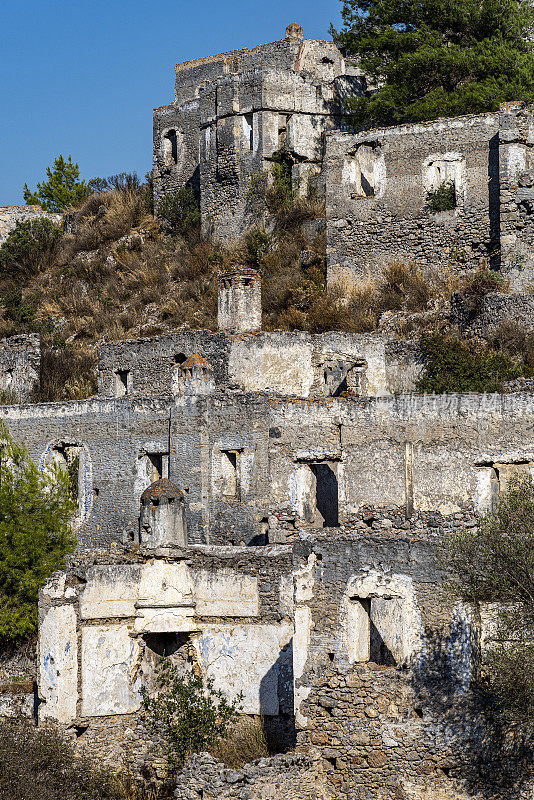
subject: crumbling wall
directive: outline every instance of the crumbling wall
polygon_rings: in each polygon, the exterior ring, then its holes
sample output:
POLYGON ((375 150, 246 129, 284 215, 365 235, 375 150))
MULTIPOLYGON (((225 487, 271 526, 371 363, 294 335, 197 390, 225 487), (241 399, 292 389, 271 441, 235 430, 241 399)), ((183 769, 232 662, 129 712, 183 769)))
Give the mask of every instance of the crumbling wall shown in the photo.
POLYGON ((534 297, 526 293, 514 293, 492 292, 480 298, 472 298, 459 293, 452 294, 451 303, 451 318, 453 322, 460 326, 464 335, 479 336, 485 338, 489 338, 496 334, 504 322, 517 327, 526 332, 534 331, 534 297))
POLYGON ((510 279, 512 290, 521 291, 528 287, 534 276, 534 265, 532 253, 534 240, 534 171, 532 131, 533 119, 533 107, 519 103, 509 103, 502 106, 499 121, 499 172, 500 194, 499 223, 501 231, 501 270, 510 279))
POLYGON ((175 100, 169 105, 154 110, 154 191, 156 200, 188 183, 194 187, 200 203, 203 229, 219 239, 242 235, 245 228, 262 223, 265 210, 260 200, 259 206, 251 192, 251 178, 270 172, 273 155, 280 150, 286 153, 294 184, 303 193, 322 184, 318 177, 322 167, 324 131, 341 119, 343 99, 348 95, 364 91, 365 82, 358 69, 348 65, 332 41, 303 40, 302 28, 289 26, 284 39, 250 49, 245 48, 176 65, 175 100))
POLYGON ((17 223, 46 218, 57 225, 61 225, 63 221, 63 215, 45 212, 39 206, 31 205, 25 206, 8 206, 0 207, 0 247, 7 238, 10 232, 15 229, 17 223))
POLYGON ((13 336, 0 341, 0 397, 3 397, 3 402, 29 402, 40 384, 41 364, 41 347, 39 335, 35 334, 13 336))
POLYGON ((248 548, 189 547, 185 564, 183 548, 176 557, 169 550, 165 561, 153 557, 153 552, 100 557, 92 566, 74 562, 69 571, 54 575, 40 594, 38 666, 39 684, 39 721, 55 720, 76 736, 77 751, 116 765, 122 762, 137 772, 151 765, 161 774, 166 766, 159 738, 146 730, 140 695, 141 685, 149 686, 163 646, 172 648, 166 654, 173 654, 175 640, 184 644, 187 664, 213 678, 216 687, 224 690, 231 699, 241 696, 241 713, 265 717, 280 728, 281 738, 293 736, 292 632, 290 590, 292 556, 290 547, 252 549, 248 548))
POLYGON ((333 795, 327 790, 323 765, 317 753, 300 752, 260 759, 239 769, 229 769, 205 752, 193 757, 178 776, 177 787, 174 794, 175 800, 194 800, 205 797, 241 800, 245 797, 261 800, 270 800, 274 797, 283 797, 289 800, 324 800, 333 795))
POLYGON ((433 798, 527 798, 529 790, 529 764, 519 743, 514 743, 486 712, 491 699, 475 689, 479 624, 471 609, 464 607, 443 587, 447 578, 438 554, 441 538, 470 521, 466 518, 429 517, 407 531, 392 515, 376 514, 376 523, 393 523, 388 537, 377 527, 352 537, 347 530, 303 543, 295 551, 295 561, 300 557, 305 584, 300 600, 304 648, 302 673, 296 676, 296 696, 301 699, 297 717, 299 746, 312 745, 320 750, 329 789, 336 797, 385 800, 433 798), (367 652, 361 652, 366 636, 367 652))
POLYGON ((483 114, 372 130, 356 134, 337 132, 327 133, 325 164, 327 192, 327 241, 328 283, 349 287, 371 275, 378 276, 387 264, 396 260, 414 261, 423 266, 458 271, 494 256, 499 247, 499 152, 498 143, 499 121, 497 114, 483 114), (453 210, 436 213, 427 206, 427 192, 448 181, 455 183, 456 206, 453 210))
POLYGON ((28 447, 30 455, 41 469, 64 452, 66 447, 80 448, 78 527, 76 532, 80 545, 84 547, 111 546, 115 543, 122 543, 138 526, 139 502, 141 493, 145 486, 136 484, 137 465, 145 453, 168 453, 169 439, 169 404, 163 400, 136 401, 124 400, 93 400, 21 406, 0 406, 0 418, 5 422, 14 438, 28 447))

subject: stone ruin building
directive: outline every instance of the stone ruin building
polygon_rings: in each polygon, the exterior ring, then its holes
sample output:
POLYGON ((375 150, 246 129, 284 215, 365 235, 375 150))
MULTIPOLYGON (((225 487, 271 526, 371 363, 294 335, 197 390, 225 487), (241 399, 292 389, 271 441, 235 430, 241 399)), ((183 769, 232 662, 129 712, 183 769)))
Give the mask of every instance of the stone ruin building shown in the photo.
MULTIPOLYGON (((83 752, 108 763, 163 774, 165 765, 141 714, 141 686, 150 686, 157 660, 164 653, 182 667, 210 676, 232 699, 242 692, 242 714, 261 719, 270 738, 285 752, 238 771, 225 769, 206 754, 193 758, 178 778, 176 800, 268 798, 374 800, 526 800, 531 797, 530 757, 493 724, 475 684, 484 651, 496 636, 492 606, 476 609, 457 601, 447 588, 449 573, 439 554, 443 537, 465 526, 476 527, 479 513, 492 508, 513 472, 534 473, 534 394, 526 393, 422 396, 414 392, 422 361, 417 346, 382 334, 267 332, 261 328, 261 278, 252 268, 236 267, 219 277, 218 332, 186 331, 137 340, 104 343, 99 351, 98 395, 83 401, 32 404, 26 387, 38 378, 38 343, 19 337, 0 346, 0 390, 15 383, 22 403, 0 406, 0 418, 43 470, 53 463, 78 474, 78 507, 75 524, 79 545, 73 561, 42 588, 39 607, 37 723, 57 723, 83 752)), ((520 286, 528 279, 531 257, 531 110, 513 106, 491 114, 360 133, 339 130, 343 93, 362 89, 364 79, 346 63, 331 42, 304 42, 300 26, 291 25, 283 41, 177 65, 176 101, 155 111, 154 180, 156 197, 190 183, 199 194, 204 226, 223 238, 240 233, 248 223, 247 195, 251 174, 268 170, 277 150, 289 152, 295 181, 311 182, 326 193, 329 282, 347 284, 379 269, 390 255, 447 263, 455 247, 466 261, 492 257, 520 286), (455 184, 456 208, 434 215, 424 207, 424 193, 445 176, 455 184)), ((486 324, 516 308, 494 297, 488 301, 486 324)), ((534 307, 523 296, 523 318, 534 321, 534 307)), ((21 706, 33 714, 33 698, 26 697, 21 706)))
POLYGON ((292 24, 281 41, 176 64, 175 101, 154 111, 154 188, 156 204, 163 195, 191 184, 199 198, 203 229, 224 240, 243 234, 247 228, 264 225, 252 199, 256 176, 270 174, 275 156, 282 154, 289 163, 294 185, 302 195, 312 189, 326 199, 328 285, 352 286, 368 276, 379 274, 391 260, 414 260, 423 265, 459 271, 486 261, 509 277, 514 291, 522 291, 534 277, 532 249, 534 196, 533 127, 532 108, 508 103, 500 111, 353 133, 342 127, 346 96, 361 94, 367 87, 365 77, 328 41, 304 40, 302 27, 292 24), (426 196, 445 182, 454 185, 454 208, 433 213, 426 196))
POLYGON ((67 570, 52 577, 40 593, 37 721, 61 725, 80 751, 111 763, 163 773, 164 764, 155 742, 143 726, 140 689, 150 684, 160 654, 211 677, 231 698, 242 692, 242 714, 262 718, 266 731, 288 752, 243 771, 225 770, 208 756, 194 759, 178 779, 177 800, 207 797, 274 797, 279 790, 294 798, 394 799, 527 797, 526 767, 502 733, 491 728, 473 684, 483 651, 494 635, 491 607, 476 611, 456 601, 446 589, 447 572, 438 555, 443 536, 465 525, 476 526, 477 513, 491 507, 514 469, 534 473, 534 400, 532 394, 420 396, 412 393, 420 362, 411 346, 380 335, 262 332, 260 276, 252 270, 238 268, 220 276, 219 332, 195 331, 102 345, 99 355, 99 394, 89 400, 0 406, 0 417, 39 464, 78 465, 77 555, 67 570))

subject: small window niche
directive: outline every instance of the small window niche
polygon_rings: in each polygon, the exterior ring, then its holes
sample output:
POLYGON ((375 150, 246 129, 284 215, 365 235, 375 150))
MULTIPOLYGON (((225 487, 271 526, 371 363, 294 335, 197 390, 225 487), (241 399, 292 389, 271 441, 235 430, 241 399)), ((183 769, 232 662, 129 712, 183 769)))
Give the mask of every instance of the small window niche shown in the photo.
POLYGON ((466 185, 466 167, 465 160, 460 153, 447 153, 443 154, 434 154, 426 159, 423 164, 423 187, 425 195, 425 202, 430 211, 436 213, 447 211, 452 211, 463 204, 466 185))
POLYGON ((501 493, 506 490, 511 479, 519 475, 525 474, 534 478, 534 462, 527 459, 521 460, 516 461, 482 462, 475 465, 477 477, 475 496, 475 509, 481 513, 494 512, 497 508, 501 493))
POLYGON ((134 490, 137 501, 145 489, 158 480, 169 477, 169 453, 161 451, 155 451, 151 452, 141 452, 138 457, 135 469, 134 490))
POLYGON ((362 361, 360 362, 348 361, 342 358, 331 358, 324 362, 322 375, 324 384, 324 393, 326 396, 339 397, 345 395, 359 396, 364 394, 365 373, 367 368, 366 362, 362 361))
POLYGON ((176 130, 172 129, 163 134, 163 152, 164 162, 166 166, 178 165, 178 136, 176 130))
POLYGON ((348 653, 350 661, 360 663, 369 662, 383 666, 396 666, 404 659, 403 635, 402 602, 401 598, 375 597, 367 598, 351 597, 348 612, 348 653))
POLYGON ((249 151, 253 151, 254 143, 254 115, 251 113, 243 115, 243 131, 244 149, 249 151))
POLYGON ((117 369, 114 374, 114 397, 122 397, 131 393, 131 374, 130 370, 124 369, 117 369))
POLYGON ((227 498, 239 499, 240 495, 240 471, 241 451, 237 450, 221 450, 221 468, 222 490, 222 495, 227 498))
POLYGON ((346 187, 353 199, 369 198, 382 195, 384 191, 386 182, 386 174, 385 159, 381 147, 377 142, 361 144, 356 151, 345 157, 342 172, 342 182, 346 187))

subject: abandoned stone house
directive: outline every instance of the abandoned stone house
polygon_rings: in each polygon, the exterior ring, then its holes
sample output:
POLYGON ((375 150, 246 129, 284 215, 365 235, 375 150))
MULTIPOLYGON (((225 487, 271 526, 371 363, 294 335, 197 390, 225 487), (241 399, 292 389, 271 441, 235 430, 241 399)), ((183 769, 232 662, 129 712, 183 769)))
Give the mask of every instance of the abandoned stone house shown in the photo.
MULTIPOLYGON (((299 758, 284 777, 291 797, 410 798, 527 797, 526 764, 488 723, 471 687, 481 652, 494 635, 489 608, 476 612, 454 600, 445 589, 446 572, 437 555, 442 536, 464 525, 475 526, 477 512, 491 507, 514 470, 534 471, 534 404, 531 394, 418 396, 411 391, 420 366, 412 347, 381 335, 262 333, 260 275, 240 268, 221 276, 219 290, 219 332, 195 331, 101 346, 98 396, 84 401, 0 406, 0 416, 17 440, 25 442, 42 470, 52 461, 78 471, 78 554, 68 570, 51 578, 41 593, 38 683, 40 725, 54 720, 73 736, 79 751, 140 770, 148 762, 156 771, 164 769, 156 742, 143 725, 140 688, 150 684, 159 654, 168 654, 185 669, 199 669, 233 698, 242 692, 242 714, 260 717, 281 746, 298 745, 299 758), (494 773, 495 759, 503 760, 502 772, 494 773)), ((181 777, 176 797, 228 796, 199 765, 194 777, 181 777)), ((272 783, 266 781, 253 796, 272 797, 272 783)))
POLYGON ((154 111, 154 186, 156 202, 165 194, 191 184, 199 198, 203 229, 224 241, 243 234, 245 230, 266 224, 253 199, 259 175, 270 175, 274 156, 282 154, 290 166, 294 186, 304 195, 311 189, 326 197, 328 284, 348 287, 380 271, 393 260, 413 260, 424 266, 458 271, 485 261, 504 272, 515 291, 520 291, 534 278, 532 259, 534 176, 532 169, 532 108, 509 103, 498 112, 352 133, 342 127, 346 96, 360 94, 368 88, 364 76, 344 58, 331 41, 303 40, 302 27, 288 25, 285 39, 249 50, 243 49, 176 65, 175 101, 154 111), (449 210, 434 212, 428 201, 429 194, 445 184, 452 185, 454 198, 449 210))
MULTIPOLYGON (((39 339, 25 336, 0 342, 0 392, 12 391, 19 402, 0 406, 0 418, 43 470, 56 463, 78 479, 77 552, 66 570, 53 576, 40 593, 37 722, 56 722, 71 736, 78 750, 108 762, 161 773, 165 765, 142 717, 141 686, 150 687, 159 655, 208 676, 232 698, 242 693, 242 714, 259 718, 281 749, 297 745, 297 752, 241 771, 224 769, 201 757, 178 777, 177 800, 208 798, 346 798, 350 800, 528 800, 532 792, 530 756, 490 721, 484 699, 473 687, 485 649, 498 636, 490 607, 475 609, 457 601, 447 589, 448 572, 438 553, 445 534, 477 525, 477 514, 493 507, 512 473, 534 473, 534 395, 527 393, 420 396, 414 391, 422 360, 415 345, 381 334, 266 332, 261 329, 261 278, 252 268, 236 267, 219 277, 218 332, 186 331, 132 341, 104 343, 99 350, 98 394, 88 400, 37 404, 29 402, 39 375, 39 339)), ((251 175, 267 169, 280 148, 289 154, 295 183, 314 185, 326 195, 329 282, 350 284, 394 257, 462 264, 492 257, 520 288, 531 270, 531 110, 513 106, 493 114, 359 133, 338 130, 344 95, 364 88, 365 82, 330 42, 304 41, 300 26, 291 25, 283 41, 177 65, 175 101, 154 115, 154 185, 157 198, 190 182, 199 194, 204 226, 225 238, 252 223, 247 203, 251 175), (435 215, 425 206, 425 195, 444 181, 454 184, 455 208, 435 215)), ((525 318, 534 313, 525 300, 525 318)))

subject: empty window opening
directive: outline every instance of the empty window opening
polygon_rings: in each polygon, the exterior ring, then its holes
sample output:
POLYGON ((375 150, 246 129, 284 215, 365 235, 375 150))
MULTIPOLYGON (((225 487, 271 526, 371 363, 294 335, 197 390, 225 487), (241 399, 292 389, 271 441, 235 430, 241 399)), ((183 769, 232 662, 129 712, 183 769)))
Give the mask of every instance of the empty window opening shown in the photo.
POLYGON ((82 448, 78 445, 66 444, 61 444, 54 447, 51 452, 51 459, 54 465, 60 468, 65 474, 67 479, 69 495, 72 501, 76 505, 78 516, 82 512, 83 488, 80 484, 81 475, 80 468, 80 457, 82 448))
POLYGON ((253 150, 254 137, 254 117, 252 113, 250 114, 245 114, 243 118, 243 130, 245 145, 248 150, 251 151, 253 150))
POLYGON ((290 116, 280 114, 278 117, 278 147, 280 151, 285 148, 287 144, 287 139, 290 116))
POLYGON ((221 451, 221 462, 222 492, 223 496, 228 497, 238 498, 240 493, 239 489, 240 479, 240 451, 236 450, 229 450, 225 451, 221 451))
POLYGON ((349 620, 349 657, 351 661, 360 662, 369 662, 385 666, 396 666, 402 655, 402 627, 401 602, 399 598, 391 598, 379 597, 366 598, 352 597, 350 603, 348 612, 349 620))
POLYGON ((176 165, 178 162, 178 139, 176 130, 170 130, 164 134, 163 143, 164 161, 167 166, 176 165))
POLYGON ((338 482, 337 475, 332 467, 327 462, 309 465, 315 479, 314 483, 315 497, 315 509, 316 511, 314 521, 317 527, 339 527, 338 490, 338 482))
POLYGON ((267 546, 269 543, 269 529, 268 518, 266 517, 260 521, 259 526, 259 533, 252 537, 252 539, 248 542, 248 546, 267 546))
POLYGON ((7 369, 5 374, 4 385, 6 389, 9 389, 13 384, 14 371, 11 367, 11 369, 7 369))
POLYGON ((163 476, 163 458, 164 458, 162 453, 155 453, 151 454, 146 454, 151 467, 152 474, 154 481, 160 480, 163 476))
POLYGON ((184 363, 187 359, 187 356, 183 353, 179 353, 175 355, 173 360, 176 365, 180 365, 184 363))
POLYGON ((359 363, 350 362, 340 359, 333 359, 324 365, 323 380, 325 388, 325 394, 329 396, 338 397, 346 394, 353 395, 361 395, 363 392, 363 386, 366 367, 365 362, 359 363))
POLYGON ((460 153, 446 153, 442 155, 432 156, 425 160, 423 167, 423 186, 425 193, 425 199, 431 210, 437 212, 451 210, 457 207, 464 193, 465 185, 465 173, 466 169, 465 160, 460 153))
POLYGON ((138 457, 135 467, 134 494, 137 502, 145 489, 149 487, 155 481, 169 477, 169 452, 157 451, 152 452, 141 452, 138 457))
POLYGON ((381 148, 377 143, 360 145, 355 153, 346 157, 344 163, 342 173, 342 182, 347 185, 353 199, 373 197, 382 193, 385 186, 385 160, 381 148))
POLYGON ((184 647, 185 651, 186 658, 189 641, 189 636, 187 633, 167 632, 149 633, 143 635, 143 639, 147 648, 160 657, 167 657, 172 656, 184 647))
POLYGON ((114 372, 114 391, 115 397, 122 397, 130 393, 131 387, 131 376, 129 370, 121 369, 114 372))
POLYGON ((512 462, 492 462, 480 463, 476 465, 477 475, 477 484, 475 505, 477 510, 483 512, 487 511, 494 512, 497 508, 501 493, 506 490, 511 479, 519 475, 525 474, 534 477, 534 463, 526 459, 519 460, 512 462))

